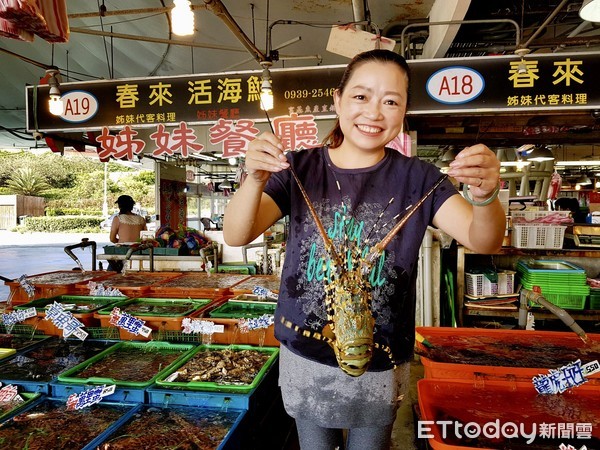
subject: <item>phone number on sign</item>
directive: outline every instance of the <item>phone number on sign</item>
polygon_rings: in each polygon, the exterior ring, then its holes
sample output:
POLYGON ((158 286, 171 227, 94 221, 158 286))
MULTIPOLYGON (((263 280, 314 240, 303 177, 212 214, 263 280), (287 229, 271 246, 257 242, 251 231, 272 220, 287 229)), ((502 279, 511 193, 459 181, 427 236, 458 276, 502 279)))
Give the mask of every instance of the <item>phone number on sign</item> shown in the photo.
POLYGON ((314 89, 294 90, 286 90, 284 93, 284 99, 296 99, 313 98, 332 97, 335 90, 335 88, 329 88, 325 89, 319 88, 314 89))

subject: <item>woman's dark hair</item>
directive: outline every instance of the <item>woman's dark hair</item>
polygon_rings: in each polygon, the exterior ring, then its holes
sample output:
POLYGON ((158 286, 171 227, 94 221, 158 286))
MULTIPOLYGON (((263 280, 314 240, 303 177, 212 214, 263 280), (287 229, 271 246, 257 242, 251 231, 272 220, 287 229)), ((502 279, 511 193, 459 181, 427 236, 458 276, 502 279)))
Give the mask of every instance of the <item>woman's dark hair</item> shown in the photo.
MULTIPOLYGON (((341 96, 347 84, 355 69, 367 62, 379 62, 396 64, 399 68, 405 72, 407 80, 407 86, 410 86, 410 69, 405 59, 400 55, 392 51, 380 49, 376 49, 361 53, 355 56, 347 66, 343 74, 337 89, 341 96)), ((342 144, 344 137, 339 122, 338 118, 333 128, 322 142, 333 148, 337 148, 342 144)))
POLYGON ((130 213, 135 205, 135 202, 131 196, 127 195, 123 195, 119 196, 116 202, 118 204, 119 208, 119 213, 121 214, 130 213))

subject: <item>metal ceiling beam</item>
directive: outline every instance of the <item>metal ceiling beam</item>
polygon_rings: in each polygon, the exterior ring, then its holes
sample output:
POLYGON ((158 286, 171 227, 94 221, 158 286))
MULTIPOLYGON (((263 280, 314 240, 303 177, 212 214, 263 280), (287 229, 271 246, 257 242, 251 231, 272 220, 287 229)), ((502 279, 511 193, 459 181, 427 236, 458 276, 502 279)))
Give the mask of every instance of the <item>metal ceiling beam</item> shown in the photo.
POLYGON ((520 48, 527 49, 532 42, 551 22, 557 14, 558 14, 565 4, 566 4, 571 0, 563 0, 546 19, 538 28, 520 48))
POLYGON ((100 31, 83 28, 72 27, 69 31, 76 33, 93 35, 117 38, 137 41, 157 43, 185 46, 199 48, 203 48, 228 51, 234 51, 238 52, 242 51, 240 48, 216 45, 214 44, 206 44, 188 41, 158 38, 111 32, 100 31))
POLYGON ((259 64, 270 60, 267 55, 266 55, 258 49, 252 41, 244 32, 231 15, 220 0, 204 0, 206 8, 221 19, 230 30, 238 39, 259 64))
MULTIPOLYGON (((96 17, 130 15, 138 15, 160 13, 169 13, 173 7, 164 7, 160 8, 141 8, 135 9, 113 10, 108 10, 101 14, 99 11, 83 13, 78 13, 68 14, 68 19, 91 18, 96 17)), ((207 9, 206 5, 191 5, 191 10, 205 10, 207 9)))

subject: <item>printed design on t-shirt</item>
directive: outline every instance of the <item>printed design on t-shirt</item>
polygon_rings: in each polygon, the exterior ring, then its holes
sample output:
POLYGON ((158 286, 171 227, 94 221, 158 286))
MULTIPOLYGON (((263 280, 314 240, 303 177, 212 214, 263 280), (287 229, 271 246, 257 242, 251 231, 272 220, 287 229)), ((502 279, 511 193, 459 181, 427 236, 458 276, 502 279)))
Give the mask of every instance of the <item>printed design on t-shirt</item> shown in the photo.
MULTIPOLYGON (((323 300, 325 278, 329 276, 330 266, 330 259, 325 249, 323 240, 316 228, 313 218, 306 214, 299 225, 302 229, 302 235, 307 236, 299 242, 300 263, 298 268, 297 291, 303 294, 296 300, 300 303, 303 312, 307 317, 304 326, 317 330, 321 329, 327 322, 326 310, 323 300)), ((358 246, 363 256, 367 254, 370 246, 364 242, 368 236, 370 245, 376 244, 389 230, 393 224, 387 226, 383 229, 379 228, 392 217, 377 219, 384 207, 378 203, 361 203, 357 209, 353 212, 349 198, 344 197, 344 203, 352 213, 344 212, 340 203, 332 206, 327 199, 314 203, 328 236, 332 240, 337 253, 341 252, 346 238, 349 246, 358 246)), ((378 326, 386 325, 391 321, 390 298, 395 294, 395 284, 388 281, 399 277, 390 261, 394 261, 394 252, 386 250, 374 265, 368 277, 372 288, 372 311, 378 326)))

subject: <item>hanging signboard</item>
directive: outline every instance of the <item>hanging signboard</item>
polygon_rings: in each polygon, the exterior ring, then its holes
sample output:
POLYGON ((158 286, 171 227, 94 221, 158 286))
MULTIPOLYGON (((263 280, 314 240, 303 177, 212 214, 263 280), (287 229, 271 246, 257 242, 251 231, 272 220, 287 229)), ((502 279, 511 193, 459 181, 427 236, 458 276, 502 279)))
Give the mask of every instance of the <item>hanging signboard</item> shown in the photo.
MULTIPOLYGON (((100 130, 103 126, 113 129, 155 127, 159 124, 178 126, 182 122, 192 125, 217 123, 221 119, 235 121, 241 120, 266 121, 265 114, 259 107, 260 71, 214 74, 199 74, 170 77, 154 77, 73 83, 64 83, 60 86, 65 110, 61 116, 50 115, 47 105, 49 86, 27 86, 27 130, 34 131, 100 130)), ((411 76, 411 102, 408 115, 461 113, 468 114, 535 111, 553 111, 600 108, 600 86, 595 80, 595 74, 600 72, 600 53, 551 54, 529 55, 522 59, 516 55, 429 60, 410 60, 411 76)), ((317 119, 334 117, 333 93, 345 69, 345 65, 271 70, 275 107, 269 114, 273 116, 312 115, 317 119)))

